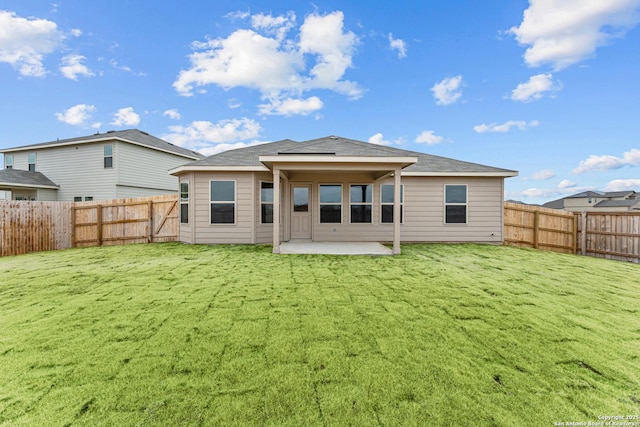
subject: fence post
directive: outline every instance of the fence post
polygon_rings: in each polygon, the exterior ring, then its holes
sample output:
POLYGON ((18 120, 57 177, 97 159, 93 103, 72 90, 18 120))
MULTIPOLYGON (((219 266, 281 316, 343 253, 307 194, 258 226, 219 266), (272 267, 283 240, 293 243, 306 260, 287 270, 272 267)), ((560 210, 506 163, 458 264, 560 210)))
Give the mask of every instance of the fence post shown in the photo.
POLYGON ((148 204, 148 243, 152 243, 153 241, 153 232, 154 234, 153 225, 153 201, 149 199, 148 204))
POLYGON ((71 247, 76 247, 76 210, 75 203, 71 208, 71 247))
POLYGON ((539 211, 536 210, 534 213, 534 228, 533 243, 533 247, 538 250, 539 242, 539 211))
POLYGON ((587 212, 583 211, 581 214, 581 252, 582 255, 586 255, 587 250, 586 246, 587 244, 587 212))
POLYGON ((578 240, 578 220, 576 215, 574 213, 573 220, 573 254, 577 254, 578 240))
POLYGON ((96 206, 97 210, 97 244, 98 246, 102 246, 102 206, 103 205, 99 204, 96 206))

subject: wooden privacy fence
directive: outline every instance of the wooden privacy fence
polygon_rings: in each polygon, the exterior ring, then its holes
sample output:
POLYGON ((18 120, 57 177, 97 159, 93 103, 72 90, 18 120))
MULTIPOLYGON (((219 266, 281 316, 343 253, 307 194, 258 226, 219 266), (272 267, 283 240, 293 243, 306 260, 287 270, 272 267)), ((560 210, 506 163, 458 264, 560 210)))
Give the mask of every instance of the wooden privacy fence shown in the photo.
POLYGON ((0 256, 10 256, 33 252, 70 248, 72 229, 71 222, 71 208, 74 202, 12 201, 0 201, 0 256))
POLYGON ((174 195, 147 198, 131 199, 123 199, 101 203, 89 202, 76 203, 72 208, 71 216, 73 233, 72 238, 72 246, 77 247, 128 244, 133 243, 146 243, 176 241, 178 237, 178 198, 174 195))
POLYGON ((512 203, 504 203, 505 244, 559 252, 574 253, 625 261, 640 262, 640 213, 590 212, 574 213, 558 210, 512 203))
POLYGON ((168 195, 134 199, 122 199, 98 202, 4 201, 0 202, 0 257, 41 251, 91 246, 176 241, 178 237, 178 195, 168 195))

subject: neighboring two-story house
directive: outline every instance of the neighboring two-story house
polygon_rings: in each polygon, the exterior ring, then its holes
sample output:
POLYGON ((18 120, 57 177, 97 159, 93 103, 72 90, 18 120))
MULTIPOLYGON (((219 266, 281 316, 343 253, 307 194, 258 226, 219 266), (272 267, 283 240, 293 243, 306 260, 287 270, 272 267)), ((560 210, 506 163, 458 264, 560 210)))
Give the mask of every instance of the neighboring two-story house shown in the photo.
POLYGON ((178 178, 167 174, 169 170, 188 162, 205 158, 201 154, 175 145, 136 129, 130 129, 48 142, 5 149, 0 150, 4 157, 4 167, 0 172, 0 191, 10 191, 12 200, 37 200, 82 201, 151 196, 178 193, 178 178))
POLYGON ((640 211, 640 195, 634 191, 631 190, 627 191, 609 192, 591 191, 587 191, 579 193, 560 199, 545 203, 543 207, 558 209, 574 212, 592 211, 599 212, 636 212, 640 211))

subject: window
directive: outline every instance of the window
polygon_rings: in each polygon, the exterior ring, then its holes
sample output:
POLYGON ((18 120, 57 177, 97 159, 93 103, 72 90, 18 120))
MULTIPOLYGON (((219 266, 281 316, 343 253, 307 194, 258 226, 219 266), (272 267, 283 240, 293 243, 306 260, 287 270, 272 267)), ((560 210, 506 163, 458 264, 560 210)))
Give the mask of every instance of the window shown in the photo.
POLYGON ((320 192, 319 196, 320 200, 320 223, 341 223, 342 219, 342 214, 341 210, 342 204, 342 186, 338 184, 336 185, 320 185, 320 192))
POLYGON ((113 168, 113 145, 109 144, 104 146, 104 168, 113 168))
MULTIPOLYGON (((394 184, 385 184, 381 186, 381 223, 393 223, 393 213, 394 191, 394 184)), ((400 222, 403 223, 404 215, 403 203, 403 199, 404 185, 401 185, 400 192, 400 222)))
POLYGON ((9 154, 6 154, 5 157, 5 168, 8 169, 12 169, 13 167, 13 155, 9 154))
POLYGON ((28 170, 31 171, 35 171, 36 169, 36 153, 29 153, 28 156, 28 170))
POLYGON ((211 181, 210 185, 211 211, 210 216, 211 224, 235 224, 235 181, 211 181))
POLYGON ((93 201, 93 196, 85 196, 84 199, 84 201, 93 201))
POLYGON ((180 182, 180 223, 189 224, 188 212, 189 214, 189 182, 180 182))
POLYGON ((450 224, 467 224, 467 185, 445 185, 445 223, 450 224))
POLYGON ((350 186, 350 213, 351 223, 372 223, 372 184, 356 184, 350 186))
POLYGON ((261 182, 261 200, 260 198, 261 206, 261 224, 269 224, 273 223, 273 183, 269 182, 261 182))
POLYGON ((80 196, 75 196, 74 198, 74 202, 82 202, 82 197, 80 196))

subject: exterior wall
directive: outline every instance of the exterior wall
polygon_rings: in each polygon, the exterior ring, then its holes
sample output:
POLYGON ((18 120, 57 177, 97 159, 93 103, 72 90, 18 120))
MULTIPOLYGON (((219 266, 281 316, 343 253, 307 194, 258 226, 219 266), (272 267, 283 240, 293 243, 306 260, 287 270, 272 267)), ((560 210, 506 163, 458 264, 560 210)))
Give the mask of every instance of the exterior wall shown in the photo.
MULTIPOLYGON (((194 181, 195 174, 191 173, 179 177, 179 183, 185 182, 189 183, 189 192, 188 211, 189 223, 184 223, 180 222, 180 206, 178 206, 179 218, 179 241, 190 244, 195 243, 194 231, 195 227, 195 205, 194 188, 192 184, 194 181)), ((180 204, 180 198, 178 202, 180 204)))
POLYGON ((187 158, 119 141, 114 149, 114 166, 117 170, 118 197, 128 191, 131 196, 125 195, 121 197, 132 197, 158 195, 176 193, 178 189, 178 178, 168 174, 169 170, 191 161, 187 158))
MULTIPOLYGON (((37 152, 36 171, 41 172, 60 187, 57 191, 57 201, 73 201, 75 197, 92 197, 96 200, 116 198, 115 187, 117 173, 115 169, 105 169, 103 161, 104 157, 103 147, 106 143, 97 143, 93 144, 83 144, 41 149, 28 150, 12 153, 14 157, 14 169, 28 170, 28 153, 37 152)), ((114 143, 114 159, 117 150, 114 143)))
POLYGON ((193 197, 191 203, 193 207, 193 222, 190 227, 194 227, 195 237, 192 242, 198 244, 210 244, 223 243, 244 244, 256 243, 254 226, 256 213, 254 207, 254 203, 256 191, 254 173, 203 172, 196 174, 190 185, 190 190, 193 197), (235 224, 210 224, 210 180, 228 180, 235 181, 236 198, 235 215, 235 224))
MULTIPOLYGON (((503 242, 503 178, 465 177, 448 178, 444 177, 403 177, 404 195, 404 222, 401 226, 401 242, 476 242, 499 243, 503 242), (467 185, 467 224, 445 224, 445 208, 444 193, 446 184, 467 185)), ((393 224, 381 224, 380 184, 393 184, 393 178, 376 182, 368 173, 317 174, 305 173, 289 174, 289 180, 281 180, 281 241, 287 240, 290 226, 290 187, 296 183, 312 183, 312 240, 317 241, 380 241, 389 242, 393 240, 393 224), (372 222, 367 224, 350 224, 349 184, 369 184, 373 184, 372 222), (319 184, 342 184, 342 223, 321 224, 319 220, 319 184)), ((272 182, 272 175, 268 173, 228 173, 199 172, 183 175, 181 179, 190 179, 190 224, 180 226, 180 240, 189 243, 272 243, 272 224, 261 224, 260 211, 260 181, 272 182), (236 225, 210 225, 210 180, 236 180, 236 225)))

